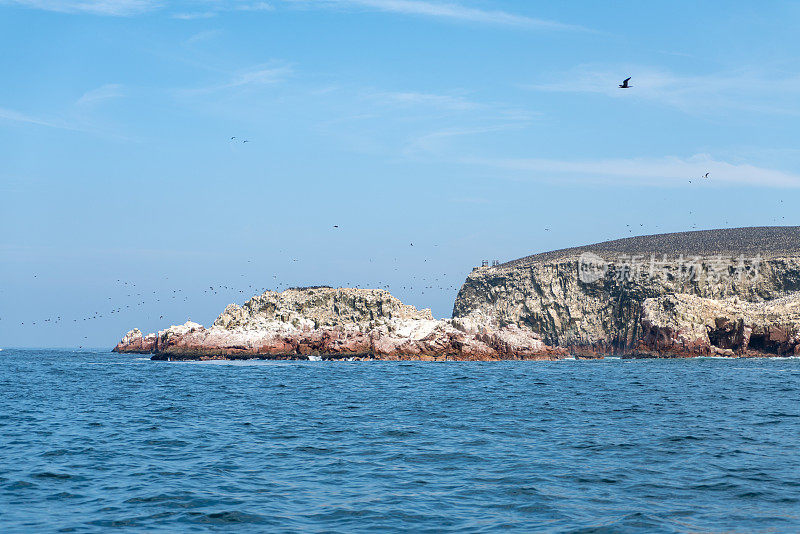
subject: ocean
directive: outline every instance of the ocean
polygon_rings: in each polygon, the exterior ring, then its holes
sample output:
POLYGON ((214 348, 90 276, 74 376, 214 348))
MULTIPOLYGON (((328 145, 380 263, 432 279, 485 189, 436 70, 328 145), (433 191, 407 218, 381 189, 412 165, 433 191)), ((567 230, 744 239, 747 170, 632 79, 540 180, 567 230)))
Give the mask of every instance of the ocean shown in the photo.
POLYGON ((620 360, 537 362, 154 362, 140 356, 99 351, 6 349, 0 353, 0 530, 4 532, 230 532, 533 532, 800 532, 800 359, 620 360))

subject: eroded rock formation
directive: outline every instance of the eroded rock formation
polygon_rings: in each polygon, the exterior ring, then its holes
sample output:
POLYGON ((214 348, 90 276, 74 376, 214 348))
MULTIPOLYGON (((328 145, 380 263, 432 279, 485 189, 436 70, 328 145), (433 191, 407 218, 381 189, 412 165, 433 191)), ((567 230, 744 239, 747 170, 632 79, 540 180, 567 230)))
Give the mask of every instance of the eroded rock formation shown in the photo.
POLYGON ((645 300, 641 320, 643 334, 633 354, 644 356, 677 356, 718 355, 723 356, 800 355, 800 293, 764 302, 756 303, 743 301, 737 297, 721 300, 710 299, 684 294, 676 294, 645 300))
POLYGON ((762 355, 793 353, 795 346, 792 313, 796 292, 800 291, 800 227, 750 228, 668 234, 632 238, 540 254, 493 267, 475 268, 463 285, 454 304, 454 318, 487 317, 502 327, 513 325, 538 333, 546 344, 567 348, 575 354, 608 354, 690 355, 727 354, 762 355), (756 333, 755 343, 733 339, 749 330, 756 333), (673 316, 665 313, 669 305, 675 305, 673 316), (739 334, 726 332, 740 328, 739 334))
POLYGON ((191 322, 144 336, 138 329, 130 331, 115 348, 115 352, 153 353, 153 359, 204 359, 229 358, 306 359, 317 357, 329 359, 445 360, 552 359, 568 356, 567 351, 546 346, 537 334, 512 324, 503 328, 491 326, 490 321, 474 319, 434 320, 429 309, 419 310, 403 303, 385 291, 377 290, 318 287, 286 290, 280 293, 268 291, 251 299, 242 306, 229 305, 209 329, 191 322))

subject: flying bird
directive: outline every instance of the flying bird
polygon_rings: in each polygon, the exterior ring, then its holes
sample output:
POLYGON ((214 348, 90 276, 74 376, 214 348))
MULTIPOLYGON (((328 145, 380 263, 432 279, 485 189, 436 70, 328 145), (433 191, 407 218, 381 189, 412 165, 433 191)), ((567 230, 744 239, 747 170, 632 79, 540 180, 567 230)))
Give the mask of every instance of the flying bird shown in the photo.
POLYGON ((711 174, 707 172, 703 177, 703 178, 707 178, 705 179, 709 178, 709 174, 711 174))
POLYGON ((620 86, 619 84, 619 88, 629 88, 633 86, 629 86, 629 80, 632 78, 630 77, 626 78, 620 86))

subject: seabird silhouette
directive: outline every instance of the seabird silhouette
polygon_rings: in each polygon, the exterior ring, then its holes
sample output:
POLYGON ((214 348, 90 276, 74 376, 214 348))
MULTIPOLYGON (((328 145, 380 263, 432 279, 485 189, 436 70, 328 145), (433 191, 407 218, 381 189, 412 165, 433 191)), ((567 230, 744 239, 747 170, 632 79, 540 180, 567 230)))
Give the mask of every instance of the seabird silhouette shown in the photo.
POLYGON ((629 80, 632 78, 630 77, 626 78, 620 86, 619 84, 619 88, 629 88, 633 86, 629 86, 629 80))

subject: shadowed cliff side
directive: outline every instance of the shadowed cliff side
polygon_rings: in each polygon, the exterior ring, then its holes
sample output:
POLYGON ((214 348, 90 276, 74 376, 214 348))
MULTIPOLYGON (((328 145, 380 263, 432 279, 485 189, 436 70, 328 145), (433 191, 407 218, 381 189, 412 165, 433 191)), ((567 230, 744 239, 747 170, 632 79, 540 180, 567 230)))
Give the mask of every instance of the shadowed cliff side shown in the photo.
POLYGON ((713 300, 736 298, 746 302, 759 303, 789 296, 800 290, 800 227, 765 227, 702 231, 629 238, 535 255, 496 266, 475 269, 468 277, 458 294, 453 311, 453 318, 487 317, 502 326, 513 325, 532 330, 548 344, 569 348, 575 352, 592 352, 628 351, 639 347, 649 330, 642 320, 646 301, 672 295, 685 294, 713 300))

